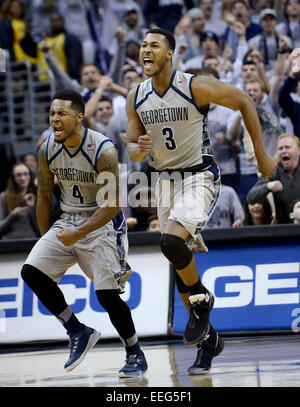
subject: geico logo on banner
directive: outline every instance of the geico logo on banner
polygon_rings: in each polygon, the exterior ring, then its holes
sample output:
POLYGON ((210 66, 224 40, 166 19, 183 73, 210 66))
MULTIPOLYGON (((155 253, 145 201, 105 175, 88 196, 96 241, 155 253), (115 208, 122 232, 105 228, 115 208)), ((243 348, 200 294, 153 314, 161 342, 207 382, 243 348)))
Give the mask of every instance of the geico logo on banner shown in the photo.
POLYGON ((299 262, 293 262, 289 263, 259 264, 255 266, 255 273, 251 267, 245 265, 223 266, 213 267, 206 269, 202 275, 203 284, 215 295, 215 299, 214 308, 223 308, 244 307, 251 303, 254 298, 254 306, 285 304, 295 304, 299 303, 299 289, 298 285, 299 266, 299 262), (238 280, 234 283, 232 280, 238 280))
MULTIPOLYGON (((299 261, 289 263, 257 264, 254 271, 250 266, 242 265, 222 266, 207 268, 202 275, 202 280, 204 284, 215 296, 214 308, 224 308, 245 307, 253 301, 254 306, 271 305, 298 304, 300 298, 298 285, 299 261)), ((33 315, 35 310, 44 315, 50 315, 47 309, 37 300, 37 307, 34 307, 34 295, 30 288, 19 278, 10 278, 0 279, 0 310, 4 310, 6 317, 28 317, 33 315)), ((76 314, 88 308, 96 312, 105 312, 98 302, 94 290, 93 283, 84 276, 77 274, 65 274, 60 283, 67 295, 66 299, 76 314)), ((134 271, 127 283, 130 287, 128 299, 122 297, 133 311, 141 303, 141 277, 134 271)))
MULTIPOLYGON (((20 277, 18 278, 12 278, 0 279, 0 331, 6 330, 3 328, 4 322, 3 315, 7 318, 20 317, 30 317, 34 315, 35 308, 40 314, 47 315, 51 315, 38 299, 36 308, 34 306, 36 298, 31 290, 23 281, 20 277), (4 308, 3 303, 6 303, 4 308)), ((106 312, 99 303, 96 296, 93 283, 83 275, 73 274, 66 274, 61 280, 59 284, 61 287, 74 313, 78 313, 89 307, 93 312, 106 312)), ((138 273, 133 272, 128 283, 128 287, 126 291, 130 293, 128 299, 123 294, 123 299, 132 310, 138 307, 141 301, 141 278, 138 273)))

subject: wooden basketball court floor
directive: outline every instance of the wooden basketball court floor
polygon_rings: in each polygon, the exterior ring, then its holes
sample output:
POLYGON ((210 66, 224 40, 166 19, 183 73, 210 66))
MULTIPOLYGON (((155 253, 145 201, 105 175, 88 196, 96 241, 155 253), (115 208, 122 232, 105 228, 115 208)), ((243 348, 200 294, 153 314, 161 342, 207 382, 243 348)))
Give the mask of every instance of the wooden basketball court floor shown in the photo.
POLYGON ((43 348, 35 346, 28 349, 17 348, 1 349, 0 360, 0 387, 74 387, 101 387, 119 389, 126 387, 191 387, 284 387, 300 387, 300 339, 298 335, 283 335, 230 338, 225 338, 225 347, 221 355, 214 359, 212 368, 208 374, 195 376, 187 375, 187 369, 194 361, 197 349, 184 346, 180 338, 143 340, 141 342, 149 364, 148 374, 142 379, 118 379, 118 371, 124 362, 124 350, 119 342, 100 341, 87 355, 84 361, 72 372, 66 373, 63 368, 65 362, 68 358, 69 352, 66 341, 56 346, 49 345, 43 348))

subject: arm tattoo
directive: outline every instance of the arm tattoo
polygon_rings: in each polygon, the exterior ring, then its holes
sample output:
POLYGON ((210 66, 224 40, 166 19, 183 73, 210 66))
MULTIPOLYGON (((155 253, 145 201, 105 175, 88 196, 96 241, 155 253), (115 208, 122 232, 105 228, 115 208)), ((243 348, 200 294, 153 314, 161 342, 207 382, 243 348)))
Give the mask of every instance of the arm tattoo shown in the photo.
POLYGON ((38 158, 39 162, 38 179, 38 192, 39 196, 43 197, 47 197, 51 196, 52 197, 54 180, 54 176, 53 174, 50 170, 47 163, 46 156, 46 142, 45 144, 44 142, 39 151, 38 158))
POLYGON ((97 165, 98 170, 99 174, 97 178, 97 184, 99 184, 99 191, 102 199, 105 203, 105 206, 113 206, 111 207, 119 206, 119 196, 120 190, 119 181, 119 177, 118 156, 115 147, 111 147, 103 152, 98 160, 97 165))

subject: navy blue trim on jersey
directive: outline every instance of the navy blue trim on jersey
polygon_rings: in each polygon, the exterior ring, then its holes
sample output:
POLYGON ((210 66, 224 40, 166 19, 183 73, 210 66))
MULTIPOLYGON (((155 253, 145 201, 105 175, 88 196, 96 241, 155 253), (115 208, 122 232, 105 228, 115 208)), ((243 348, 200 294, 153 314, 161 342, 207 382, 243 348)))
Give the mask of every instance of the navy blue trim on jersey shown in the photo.
POLYGON ((122 211, 120 211, 112 220, 115 231, 118 232, 123 231, 124 227, 126 224, 126 220, 122 211))
POLYGON ((81 148, 81 152, 82 154, 88 162, 93 168, 98 174, 97 168, 95 168, 91 159, 88 155, 83 148, 81 148))
POLYGON ((218 166, 218 165, 215 164, 213 165, 209 168, 208 167, 208 171, 212 172, 214 176, 214 181, 216 182, 220 177, 220 170, 218 166))
MULTIPOLYGON (((103 140, 99 146, 97 151, 96 154, 95 158, 94 169, 97 168, 97 161, 99 157, 101 149, 102 149, 103 144, 107 142, 112 142, 110 143, 114 144, 111 139, 105 139, 107 140, 103 140)), ((97 169, 96 171, 98 172, 97 169)))
POLYGON ((80 145, 76 151, 74 152, 76 153, 71 154, 67 147, 63 144, 63 147, 66 152, 70 158, 73 158, 78 152, 82 150, 82 146, 83 146, 87 137, 87 134, 88 130, 86 127, 83 138, 80 145))
POLYGON ((136 91, 134 105, 136 111, 141 105, 142 104, 147 100, 148 96, 152 94, 153 92, 153 86, 151 90, 152 91, 150 91, 145 95, 144 99, 143 99, 138 103, 136 103, 137 95, 138 95, 138 91, 140 87, 140 85, 138 85, 138 87, 136 91))
POLYGON ((48 158, 49 154, 48 155, 49 151, 49 148, 50 138, 52 135, 51 133, 51 136, 48 137, 46 149, 46 153, 47 165, 50 166, 50 165, 55 158, 63 151, 63 144, 61 147, 50 159, 48 158))
POLYGON ((173 70, 171 78, 168 86, 162 94, 161 94, 154 88, 153 83, 151 78, 151 80, 152 88, 153 92, 161 98, 165 97, 164 96, 173 85, 174 77, 175 79, 176 70, 173 70))
POLYGON ((46 161, 49 166, 48 158, 49 154, 48 155, 48 150, 50 138, 52 135, 52 133, 48 138, 46 142, 46 151, 45 149, 46 161))
POLYGON ((173 85, 171 87, 177 94, 183 98, 188 102, 194 105, 196 103, 194 103, 193 99, 190 98, 183 93, 177 88, 173 85))
POLYGON ((125 233, 126 229, 126 220, 122 211, 122 209, 112 220, 114 229, 116 232, 116 243, 119 248, 121 245, 121 236, 125 233))
POLYGON ((190 91, 193 103, 195 107, 202 115, 206 115, 207 114, 209 110, 209 105, 206 111, 203 110, 198 107, 194 98, 194 95, 192 89, 192 80, 196 77, 194 76, 196 75, 192 76, 189 84, 190 91))

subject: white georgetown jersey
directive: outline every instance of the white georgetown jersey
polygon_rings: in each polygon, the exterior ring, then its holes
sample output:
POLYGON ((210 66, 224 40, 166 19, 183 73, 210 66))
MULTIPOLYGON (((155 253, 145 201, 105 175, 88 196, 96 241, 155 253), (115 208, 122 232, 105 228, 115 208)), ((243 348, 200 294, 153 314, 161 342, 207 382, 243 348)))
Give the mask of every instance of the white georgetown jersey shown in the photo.
POLYGON ((210 143, 208 123, 207 122, 207 112, 201 112, 195 103, 191 88, 192 79, 194 75, 174 70, 172 76, 169 86, 161 96, 154 88, 151 78, 147 79, 138 86, 135 97, 135 108, 146 131, 152 130, 152 155, 154 168, 158 170, 171 169, 182 169, 205 164, 209 164, 212 160, 212 151, 210 143))
POLYGON ((48 138, 46 152, 47 163, 50 169, 57 178, 61 191, 61 209, 65 212, 73 213, 87 211, 94 211, 98 209, 96 201, 96 197, 99 185, 95 183, 98 174, 97 167, 97 161, 102 152, 114 145, 111 140, 100 133, 86 128, 80 147, 70 148, 55 142, 53 134, 48 138))

